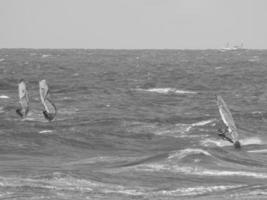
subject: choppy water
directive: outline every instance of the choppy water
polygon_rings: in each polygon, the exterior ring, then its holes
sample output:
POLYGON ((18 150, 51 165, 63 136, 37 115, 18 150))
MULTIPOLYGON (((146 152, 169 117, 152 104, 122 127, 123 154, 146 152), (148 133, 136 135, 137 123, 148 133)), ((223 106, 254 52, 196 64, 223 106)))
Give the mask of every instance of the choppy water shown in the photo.
POLYGON ((159 199, 267 199, 267 51, 248 50, 223 52, 208 50, 204 51, 144 50, 140 51, 90 50, 9 50, 1 49, 0 54, 0 169, 0 199, 115 199, 159 199), (243 146, 242 150, 235 150, 230 143, 222 140, 217 136, 217 126, 220 119, 215 100, 217 94, 221 94, 231 110, 239 130, 243 146), (50 87, 52 98, 59 109, 56 121, 49 123, 43 119, 37 84, 40 79, 46 79, 50 87), (25 79, 30 93, 31 103, 31 111, 26 120, 19 119, 15 112, 17 104, 17 83, 21 78, 25 79))

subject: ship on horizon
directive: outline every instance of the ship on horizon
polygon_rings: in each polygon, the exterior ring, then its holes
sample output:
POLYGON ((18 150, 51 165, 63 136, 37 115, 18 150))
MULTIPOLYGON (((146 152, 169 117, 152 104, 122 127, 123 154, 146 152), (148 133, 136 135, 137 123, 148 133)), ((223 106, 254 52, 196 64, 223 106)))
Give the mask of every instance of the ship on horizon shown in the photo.
POLYGON ((244 46, 242 42, 240 45, 230 45, 228 42, 224 47, 219 50, 223 52, 226 51, 237 50, 241 50, 244 49, 244 46))

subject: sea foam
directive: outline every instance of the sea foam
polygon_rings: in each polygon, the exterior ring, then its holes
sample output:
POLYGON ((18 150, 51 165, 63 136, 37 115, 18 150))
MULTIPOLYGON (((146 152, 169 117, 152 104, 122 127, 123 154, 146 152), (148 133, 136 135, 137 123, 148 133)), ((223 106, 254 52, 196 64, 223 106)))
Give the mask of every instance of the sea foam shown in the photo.
POLYGON ((11 97, 4 95, 0 95, 0 99, 9 99, 11 97))
POLYGON ((196 94, 198 93, 194 91, 182 90, 177 89, 173 88, 156 88, 144 89, 138 88, 137 91, 150 92, 164 94, 174 93, 177 94, 196 94))

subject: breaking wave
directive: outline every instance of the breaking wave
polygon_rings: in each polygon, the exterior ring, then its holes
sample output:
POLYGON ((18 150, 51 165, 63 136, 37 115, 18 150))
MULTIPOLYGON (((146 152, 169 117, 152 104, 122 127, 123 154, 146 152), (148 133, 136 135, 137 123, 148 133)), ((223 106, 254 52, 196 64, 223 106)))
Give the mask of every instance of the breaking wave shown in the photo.
MULTIPOLYGON (((233 146, 233 144, 227 141, 220 139, 212 139, 208 138, 206 139, 201 141, 200 144, 204 146, 215 146, 213 145, 222 147, 225 146, 233 146)), ((247 145, 257 144, 258 145, 263 144, 263 141, 258 137, 251 137, 249 138, 245 138, 240 140, 240 142, 242 146, 247 145)))
POLYGON ((209 156, 213 156, 210 153, 202 149, 195 149, 189 148, 187 149, 181 150, 177 152, 175 152, 171 154, 170 154, 168 158, 171 159, 176 158, 180 159, 185 157, 189 155, 203 154, 204 155, 209 156))
POLYGON ((180 166, 175 164, 171 165, 167 163, 168 164, 146 164, 136 167, 136 170, 141 171, 152 171, 150 172, 160 171, 164 172, 165 171, 170 171, 174 173, 178 173, 190 175, 205 176, 215 176, 213 177, 220 176, 232 176, 247 177, 251 177, 259 179, 266 179, 267 177, 267 173, 256 172, 248 171, 230 170, 220 169, 222 170, 208 169, 203 167, 189 166, 180 166))

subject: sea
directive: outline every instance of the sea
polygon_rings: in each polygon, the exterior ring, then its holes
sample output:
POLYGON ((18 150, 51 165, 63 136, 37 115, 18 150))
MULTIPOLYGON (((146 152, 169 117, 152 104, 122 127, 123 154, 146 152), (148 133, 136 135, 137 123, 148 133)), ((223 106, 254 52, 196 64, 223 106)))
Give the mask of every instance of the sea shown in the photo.
POLYGON ((0 199, 37 200, 171 200, 188 199, 209 200, 232 199, 267 199, 267 50, 231 50, 227 51, 213 50, 105 50, 75 49, 0 49, 0 199), (232 144, 218 136, 218 128, 222 121, 216 103, 216 95, 221 95, 232 113, 240 137, 241 149, 235 149, 232 144), (38 84, 44 78, 49 86, 50 98, 56 105, 58 112, 55 120, 49 123, 42 114, 43 108, 40 100, 38 84), (30 111, 26 119, 22 119, 14 112, 18 107, 18 83, 22 78, 26 83, 30 98, 30 111))

